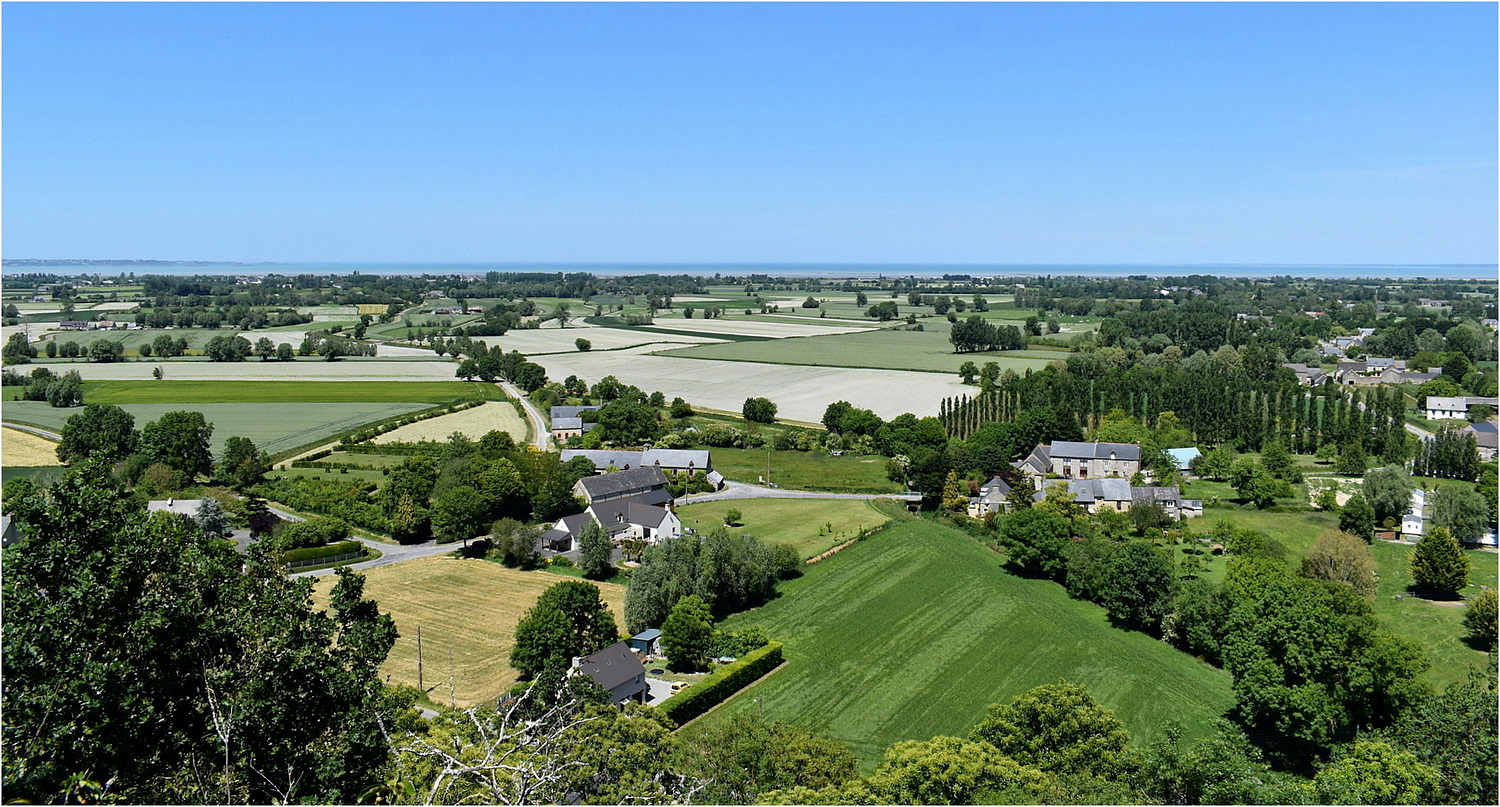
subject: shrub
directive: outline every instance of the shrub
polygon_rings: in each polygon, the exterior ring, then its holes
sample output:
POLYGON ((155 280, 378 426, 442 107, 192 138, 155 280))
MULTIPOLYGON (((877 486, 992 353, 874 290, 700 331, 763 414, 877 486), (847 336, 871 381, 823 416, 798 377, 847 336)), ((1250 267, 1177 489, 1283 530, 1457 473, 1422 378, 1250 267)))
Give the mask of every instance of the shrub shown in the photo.
POLYGON ((335 557, 340 555, 352 553, 365 553, 366 549, 360 542, 350 540, 324 546, 299 549, 283 552, 280 557, 281 562, 289 564, 295 562, 335 557))
POLYGON ((770 643, 747 654, 736 662, 721 667, 695 685, 667 699, 659 707, 665 714, 680 725, 696 718, 780 665, 783 661, 782 644, 778 642, 770 643))

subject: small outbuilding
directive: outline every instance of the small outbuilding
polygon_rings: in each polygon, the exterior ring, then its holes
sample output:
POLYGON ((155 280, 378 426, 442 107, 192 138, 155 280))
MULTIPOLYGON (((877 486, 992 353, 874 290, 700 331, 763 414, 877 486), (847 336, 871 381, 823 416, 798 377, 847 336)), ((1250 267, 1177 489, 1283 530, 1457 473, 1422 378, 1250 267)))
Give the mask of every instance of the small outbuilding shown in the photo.
POLYGON ((645 656, 651 656, 660 655, 660 646, 661 630, 656 628, 650 628, 630 638, 628 642, 631 649, 645 656))

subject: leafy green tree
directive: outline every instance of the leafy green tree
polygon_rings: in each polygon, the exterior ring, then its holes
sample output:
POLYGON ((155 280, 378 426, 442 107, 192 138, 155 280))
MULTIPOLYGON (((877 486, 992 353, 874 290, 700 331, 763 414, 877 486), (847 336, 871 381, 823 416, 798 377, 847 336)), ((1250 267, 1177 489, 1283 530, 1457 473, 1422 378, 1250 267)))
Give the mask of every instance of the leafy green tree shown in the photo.
POLYGON ((1128 749, 1130 735, 1114 714, 1097 703, 1085 687, 1064 682, 1036 687, 1004 704, 990 705, 985 717, 973 731, 972 738, 989 744, 1016 761, 1051 773, 1109 775, 1118 770, 1128 749))
POLYGON ((1362 495, 1354 494, 1344 505, 1339 514, 1339 529, 1361 538, 1368 542, 1373 541, 1375 525, 1375 515, 1374 511, 1362 495))
POLYGON ((1278 479, 1290 479, 1295 469, 1291 454, 1279 439, 1271 439, 1264 443, 1261 450, 1261 463, 1269 474, 1278 479))
POLYGON ((1194 473, 1202 477, 1221 481, 1227 479, 1235 461, 1236 455, 1233 449, 1226 445, 1220 445, 1209 451, 1201 454, 1193 459, 1190 466, 1194 473))
POLYGON ((1027 574, 1059 580, 1066 571, 1066 551, 1070 541, 1070 532, 1067 520, 1059 515, 1036 508, 1029 508, 1008 515, 998 521, 997 539, 1008 549, 1008 562, 1027 574))
POLYGON ((675 397, 671 402, 669 415, 676 419, 680 419, 690 417, 694 414, 692 407, 682 397, 675 397))
POLYGON ((1440 775, 1440 794, 1432 800, 1440 803, 1488 805, 1497 803, 1497 707, 1495 667, 1492 660, 1487 671, 1472 669, 1465 680, 1448 685, 1443 691, 1422 699, 1403 711, 1387 733, 1392 743, 1415 754, 1420 760, 1436 768, 1440 775))
POLYGON ((1373 470, 1366 474, 1363 486, 1363 494, 1373 510, 1376 523, 1382 523, 1388 518, 1399 518, 1407 511, 1415 487, 1410 476, 1403 467, 1392 465, 1373 470))
POLYGON ((1220 662, 1221 643, 1224 636, 1224 625, 1231 608, 1230 598, 1221 587, 1205 579, 1187 579, 1179 581, 1172 611, 1163 619, 1162 630, 1163 638, 1184 651, 1216 665, 1220 662))
POLYGON ((201 412, 191 411, 165 412, 157 421, 146 424, 142 429, 137 451, 150 463, 161 463, 190 480, 200 474, 212 474, 213 463, 210 449, 213 425, 207 422, 201 412))
POLYGON ((611 441, 624 445, 639 445, 656 439, 661 435, 663 428, 657 409, 646 404, 622 398, 611 401, 592 414, 596 419, 597 425, 593 432, 597 432, 600 439, 611 441))
POLYGON ((1486 649, 1492 650, 1497 644, 1497 595, 1494 588, 1486 588, 1471 597, 1466 604, 1463 623, 1473 639, 1486 649))
POLYGON ((1231 483, 1240 497, 1252 503, 1260 510, 1271 506, 1281 489, 1281 484, 1262 467, 1243 459, 1235 463, 1235 467, 1231 472, 1231 483))
POLYGON ((1035 798, 1050 782, 1044 773, 1020 763, 981 741, 971 741, 955 737, 939 736, 927 741, 900 741, 887 750, 884 759, 864 784, 875 797, 865 802, 923 805, 975 804, 981 794, 1008 790, 1020 794, 1023 803, 1035 798))
POLYGON ((731 508, 724 513, 723 520, 726 526, 732 527, 742 523, 743 515, 738 509, 731 508))
POLYGON ((573 580, 555 584, 547 589, 537 601, 537 606, 557 608, 568 620, 571 632, 571 642, 567 649, 570 657, 591 654, 619 641, 619 631, 611 611, 603 599, 598 586, 588 582, 573 580))
POLYGON ((1438 771, 1421 761, 1409 751, 1399 750, 1384 742, 1360 741, 1317 773, 1312 787, 1321 804, 1376 805, 1386 804, 1397 805, 1434 803, 1439 788, 1440 778, 1438 771))
POLYGON ((1360 443, 1356 441, 1347 444, 1340 450, 1336 465, 1338 473, 1350 476, 1362 476, 1366 471, 1368 464, 1368 455, 1360 443))
POLYGON ((579 352, 586 352, 590 350, 592 346, 590 340, 581 337, 575 340, 575 346, 579 352))
POLYGON ((90 345, 89 354, 89 361, 96 363, 111 363, 118 362, 123 358, 124 348, 122 342, 110 340, 97 340, 90 345))
POLYGON ((776 404, 767 398, 761 397, 746 398, 742 410, 742 415, 746 421, 757 423, 774 423, 777 409, 776 404))
POLYGON ((217 466, 216 477, 221 484, 226 484, 238 490, 245 490, 263 481, 271 466, 268 456, 258 449, 250 439, 238 436, 231 436, 227 439, 217 466))
POLYGON ((579 537, 579 564, 587 576, 598 579, 608 576, 614 570, 612 556, 614 547, 607 529, 596 523, 590 523, 584 527, 579 537))
POLYGON ((1262 738, 1270 750, 1293 759, 1349 736, 1356 725, 1387 725, 1403 708, 1424 694, 1418 677, 1429 664, 1420 649, 1401 639, 1379 633, 1370 605, 1348 588, 1292 576, 1268 563, 1252 567, 1264 576, 1250 587, 1233 568, 1226 582, 1238 601, 1226 624, 1223 645, 1224 668, 1232 675, 1236 714, 1251 735, 1262 738))
POLYGON ((117 406, 106 404, 92 404, 68 418, 61 431, 61 439, 56 449, 59 461, 73 464, 94 456, 107 463, 121 462, 134 452, 139 435, 134 431, 134 417, 117 406))
POLYGON ((974 384, 979 370, 973 361, 965 361, 958 370, 958 372, 964 384, 974 384))
POLYGON ((536 563, 538 542, 541 530, 536 527, 529 527, 512 518, 501 518, 492 525, 490 539, 493 549, 503 563, 509 566, 531 567, 536 563))
POLYGON ((177 517, 147 514, 132 493, 110 485, 108 467, 89 461, 41 494, 28 498, 14 513, 27 527, 24 552, 7 556, 2 595, 10 611, 6 614, 3 759, 7 798, 36 802, 74 800, 173 803, 287 802, 352 803, 384 776, 390 753, 376 721, 386 717, 378 669, 396 638, 395 625, 363 597, 362 578, 341 570, 325 612, 311 606, 311 581, 289 579, 269 551, 254 545, 244 557, 227 542, 203 537, 177 517))
POLYGON ((1468 585, 1469 571, 1469 561, 1451 532, 1446 527, 1434 526, 1419 540, 1411 555, 1410 564, 1415 586, 1431 596, 1444 599, 1454 599, 1468 585))
POLYGON ((705 726, 693 742, 682 747, 677 767, 686 774, 706 784, 697 799, 705 804, 752 804, 760 794, 769 791, 796 787, 821 788, 840 785, 857 777, 856 757, 847 745, 818 737, 796 726, 766 719, 751 712, 705 726))
POLYGON ((517 624, 514 643, 510 656, 510 664, 518 670, 521 681, 532 680, 549 669, 555 672, 565 669, 574 655, 573 629, 568 619, 557 607, 550 606, 533 606, 517 624))
POLYGON ((1430 520, 1432 524, 1448 529, 1455 539, 1462 542, 1473 542, 1481 536, 1487 527, 1493 502, 1487 502, 1483 496, 1475 491, 1443 486, 1432 492, 1430 499, 1430 520))
POLYGON ((1173 563, 1167 551, 1145 541, 1132 541, 1117 547, 1105 565, 1104 581, 1099 602, 1108 612, 1111 619, 1121 626, 1154 634, 1159 632, 1162 620, 1172 610, 1174 574, 1173 563))
POLYGON ((661 645, 671 668, 680 671, 690 671, 702 669, 706 661, 708 648, 713 634, 712 614, 707 604, 698 595, 689 595, 680 599, 662 625, 661 645))
POLYGON ((475 489, 468 485, 459 485, 445 490, 434 499, 430 511, 431 525, 434 536, 439 543, 461 541, 467 541, 481 532, 486 518, 486 505, 475 489))
POLYGON ((26 334, 18 332, 12 334, 7 340, 3 348, 0 352, 0 360, 5 365, 23 364, 28 363, 36 356, 36 348, 30 344, 26 334))
POLYGON ((1356 536, 1337 530, 1327 530, 1320 534, 1312 547, 1304 557, 1301 564, 1301 575, 1308 578, 1332 581, 1348 585, 1360 596, 1367 600, 1373 599, 1377 590, 1377 577, 1375 563, 1368 545, 1356 536))

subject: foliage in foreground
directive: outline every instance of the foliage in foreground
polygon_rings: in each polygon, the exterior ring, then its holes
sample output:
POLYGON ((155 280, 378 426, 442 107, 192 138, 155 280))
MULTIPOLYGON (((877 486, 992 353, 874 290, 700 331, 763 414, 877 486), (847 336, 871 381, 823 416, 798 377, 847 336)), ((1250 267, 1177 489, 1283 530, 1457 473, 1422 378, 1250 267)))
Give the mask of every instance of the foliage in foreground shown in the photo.
POLYGON ((312 611, 309 581, 288 579, 268 551, 256 548, 243 558, 228 541, 202 536, 172 514, 147 515, 134 495, 103 482, 108 469, 89 462, 47 490, 16 503, 15 515, 25 538, 7 551, 3 593, 7 608, 4 642, 4 775, 7 799, 190 803, 351 802, 380 777, 390 757, 376 721, 386 709, 377 670, 397 637, 393 623, 362 596, 363 577, 342 573, 331 595, 331 613, 312 611))

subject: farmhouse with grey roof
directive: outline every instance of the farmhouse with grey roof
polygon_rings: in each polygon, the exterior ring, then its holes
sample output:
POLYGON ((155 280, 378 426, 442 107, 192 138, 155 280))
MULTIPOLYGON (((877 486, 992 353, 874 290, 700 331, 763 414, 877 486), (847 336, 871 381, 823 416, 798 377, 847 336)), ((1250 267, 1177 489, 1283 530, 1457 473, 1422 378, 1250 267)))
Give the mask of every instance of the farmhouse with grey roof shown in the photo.
POLYGON ((1038 479, 1051 475, 1067 479, 1076 478, 1119 477, 1129 478, 1141 470, 1140 447, 1135 444, 1096 442, 1092 443, 1065 441, 1056 441, 1050 444, 1038 445, 1028 457, 1015 463, 1015 467, 1023 473, 1038 479))

